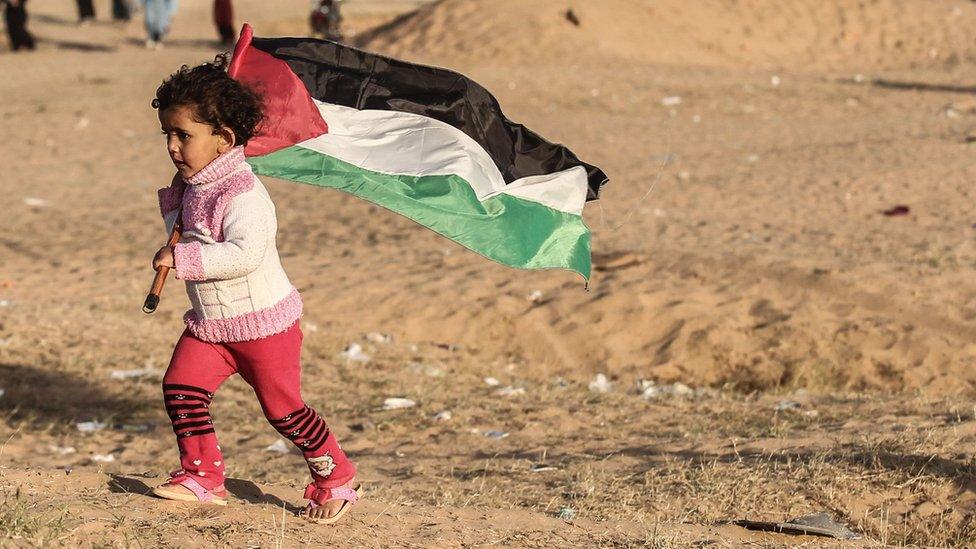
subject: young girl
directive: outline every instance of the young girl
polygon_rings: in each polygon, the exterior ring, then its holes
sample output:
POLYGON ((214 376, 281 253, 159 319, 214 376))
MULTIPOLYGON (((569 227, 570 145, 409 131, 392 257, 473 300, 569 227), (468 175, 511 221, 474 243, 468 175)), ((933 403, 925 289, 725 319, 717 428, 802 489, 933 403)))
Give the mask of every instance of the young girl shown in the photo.
POLYGON ((359 499, 359 488, 354 485, 356 470, 319 414, 305 404, 300 394, 300 352, 303 336, 299 324, 303 302, 282 268, 276 248, 276 215, 269 193, 246 164, 243 149, 263 117, 259 96, 226 74, 227 58, 219 55, 215 61, 190 69, 185 66, 162 83, 154 100, 169 154, 178 172, 171 186, 159 190, 160 206, 168 232, 181 215, 182 239, 173 248, 163 247, 157 253, 152 267, 174 267, 177 278, 185 280, 192 308, 184 318, 187 327, 177 344, 163 380, 163 398, 177 438, 181 468, 153 493, 166 499, 227 504, 227 493, 224 487, 224 462, 209 410, 215 391, 226 378, 238 373, 253 389, 271 426, 301 449, 313 477, 303 496, 310 501, 301 514, 320 524, 334 522, 359 499))

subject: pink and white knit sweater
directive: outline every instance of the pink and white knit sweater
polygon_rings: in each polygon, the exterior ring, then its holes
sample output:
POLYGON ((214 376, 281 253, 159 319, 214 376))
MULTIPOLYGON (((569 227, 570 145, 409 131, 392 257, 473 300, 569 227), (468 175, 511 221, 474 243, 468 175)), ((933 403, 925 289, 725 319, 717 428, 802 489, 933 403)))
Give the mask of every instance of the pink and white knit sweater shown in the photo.
POLYGON ((210 342, 236 342, 258 339, 283 332, 302 315, 302 300, 282 268, 276 247, 277 224, 274 205, 267 191, 246 162, 242 147, 237 147, 218 157, 192 177, 177 181, 171 186, 159 190, 159 201, 167 232, 171 231, 181 205, 183 234, 174 251, 177 278, 184 280, 192 308, 183 319, 191 333, 199 339, 210 342))

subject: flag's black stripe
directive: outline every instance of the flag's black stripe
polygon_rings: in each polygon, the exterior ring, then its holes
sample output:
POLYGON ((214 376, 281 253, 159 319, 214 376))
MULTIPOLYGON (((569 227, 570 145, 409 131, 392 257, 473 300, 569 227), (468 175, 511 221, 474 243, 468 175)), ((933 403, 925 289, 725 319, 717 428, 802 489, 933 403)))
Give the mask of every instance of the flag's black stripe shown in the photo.
POLYGON ((595 200, 608 178, 599 168, 580 161, 568 148, 547 141, 532 131, 506 118, 498 102, 485 88, 459 73, 445 69, 414 64, 370 53, 328 41, 305 38, 253 38, 253 46, 286 62, 308 89, 311 96, 321 101, 359 109, 391 110, 423 115, 451 125, 470 136, 486 150, 508 184, 523 177, 548 174, 581 165, 587 170, 589 187, 587 200, 595 200))

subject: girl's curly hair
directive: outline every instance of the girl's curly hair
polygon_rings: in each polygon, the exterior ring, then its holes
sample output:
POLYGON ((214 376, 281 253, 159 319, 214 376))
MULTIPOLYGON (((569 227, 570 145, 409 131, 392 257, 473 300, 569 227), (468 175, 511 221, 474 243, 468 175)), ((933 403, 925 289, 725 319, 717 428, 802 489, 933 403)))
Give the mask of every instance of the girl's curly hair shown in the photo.
POLYGON ((156 91, 155 98, 152 102, 152 107, 161 111, 174 106, 183 106, 191 108, 197 121, 211 125, 215 130, 224 127, 230 128, 234 133, 237 145, 244 145, 255 135, 257 127, 264 117, 261 99, 257 92, 230 77, 226 71, 228 59, 226 54, 216 55, 214 62, 202 64, 191 69, 185 64, 176 72, 163 81, 156 91))

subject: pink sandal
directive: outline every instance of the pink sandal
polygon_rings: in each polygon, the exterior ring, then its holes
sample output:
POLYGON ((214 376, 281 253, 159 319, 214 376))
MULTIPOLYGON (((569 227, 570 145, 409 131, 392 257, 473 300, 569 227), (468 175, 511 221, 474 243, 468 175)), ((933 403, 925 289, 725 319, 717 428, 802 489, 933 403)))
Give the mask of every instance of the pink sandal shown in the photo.
POLYGON ((169 500, 189 502, 208 503, 219 505, 228 505, 227 493, 223 484, 209 491, 183 470, 177 470, 172 473, 169 481, 153 489, 152 493, 158 497, 169 500), (185 488, 192 493, 188 493, 179 487, 185 488))
POLYGON ((333 524, 339 521, 341 518, 350 508, 358 503, 362 494, 362 489, 360 484, 353 488, 319 488, 313 482, 307 486, 303 497, 309 501, 307 509, 314 509, 319 507, 328 501, 343 500, 344 502, 335 515, 330 517, 314 518, 304 515, 305 519, 317 524, 333 524))

